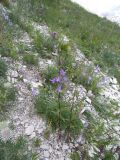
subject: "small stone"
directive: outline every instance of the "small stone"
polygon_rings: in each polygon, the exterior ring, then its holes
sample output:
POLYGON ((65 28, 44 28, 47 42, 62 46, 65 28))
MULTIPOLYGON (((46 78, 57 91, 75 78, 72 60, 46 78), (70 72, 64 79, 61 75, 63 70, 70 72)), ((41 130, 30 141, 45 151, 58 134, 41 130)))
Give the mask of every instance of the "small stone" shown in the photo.
POLYGON ((53 61, 52 60, 48 60, 46 63, 49 65, 53 65, 53 61))
POLYGON ((38 133, 41 134, 43 132, 43 128, 39 128, 41 129, 38 129, 38 133))
POLYGON ((49 146, 43 144, 43 145, 40 146, 40 148, 45 150, 49 150, 49 146))
POLYGON ((92 91, 90 89, 87 94, 88 97, 93 97, 92 91))
POLYGON ((44 151, 44 156, 47 158, 49 158, 49 152, 48 151, 44 151))
POLYGON ((9 88, 11 87, 11 83, 7 82, 8 83, 4 83, 4 87, 9 88))
POLYGON ((81 134, 77 140, 77 143, 80 144, 84 144, 85 142, 85 140, 81 134))
POLYGON ((91 99, 87 97, 86 99, 86 103, 87 101, 90 105, 91 103, 91 99))
POLYGON ((17 79, 16 78, 12 78, 11 81, 13 84, 17 82, 17 79))
POLYGON ((35 138, 36 135, 35 132, 33 132, 30 137, 31 139, 35 138))
POLYGON ((8 76, 7 77, 8 82, 11 82, 11 78, 12 77, 8 76))
POLYGON ((30 146, 28 146, 28 150, 31 151, 32 149, 32 147, 30 146))
POLYGON ((49 150, 50 153, 54 152, 53 151, 52 147, 50 147, 49 150))
POLYGON ((117 84, 117 82, 116 78, 111 78, 110 81, 112 84, 117 84))
POLYGON ((23 101, 25 99, 21 97, 18 97, 19 102, 20 101, 23 101))
POLYGON ((113 86, 112 84, 112 88, 115 90, 118 90, 119 86, 118 86, 114 84, 113 86))
POLYGON ((63 145, 63 150, 68 150, 69 148, 69 146, 67 145, 63 145))
POLYGON ((32 134, 34 130, 34 126, 28 126, 25 131, 25 134, 29 136, 32 135, 32 134))
POLYGON ((18 77, 18 72, 16 71, 12 71, 11 73, 11 77, 16 78, 18 77))
POLYGON ((42 83, 43 82, 32 82, 31 84, 34 88, 38 88, 39 86, 43 86, 42 83))
POLYGON ((82 114, 86 111, 91 112, 91 108, 89 107, 84 107, 81 111, 80 113, 82 114))
POLYGON ((25 83, 29 83, 29 82, 27 79, 23 79, 24 84, 25 83))
POLYGON ((52 55, 57 56, 57 53, 56 52, 52 52, 52 55))

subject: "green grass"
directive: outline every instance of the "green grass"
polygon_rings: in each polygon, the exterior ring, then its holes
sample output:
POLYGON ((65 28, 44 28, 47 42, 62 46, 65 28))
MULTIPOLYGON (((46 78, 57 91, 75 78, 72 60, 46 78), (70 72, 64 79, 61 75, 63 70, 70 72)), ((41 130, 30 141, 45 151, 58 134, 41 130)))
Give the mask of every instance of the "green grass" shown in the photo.
MULTIPOLYGON (((21 29, 28 32, 33 39, 34 48, 33 48, 35 53, 38 52, 40 57, 47 58, 54 58, 50 55, 54 50, 54 42, 52 37, 46 38, 42 37, 42 35, 37 32, 32 31, 31 23, 27 23, 34 21, 40 24, 45 24, 53 31, 57 31, 59 37, 64 34, 70 39, 70 43, 65 44, 58 42, 58 48, 60 56, 62 67, 70 78, 72 77, 74 82, 78 84, 82 84, 87 90, 92 90, 93 94, 98 94, 99 90, 97 86, 99 79, 93 75, 91 66, 87 68, 81 65, 77 68, 73 68, 74 58, 74 49, 73 44, 75 43, 80 50, 85 53, 85 55, 97 65, 98 64, 104 71, 108 71, 109 75, 114 75, 120 83, 120 44, 119 46, 120 38, 120 28, 114 23, 110 22, 104 18, 100 18, 97 16, 87 12, 82 8, 68 0, 52 0, 54 1, 46 0, 22 0, 17 2, 18 4, 16 9, 12 11, 10 16, 14 22, 19 25, 21 29), (88 80, 89 76, 92 76, 93 81, 88 84, 88 80)), ((83 127, 79 118, 78 117, 79 110, 72 112, 72 122, 71 126, 70 131, 72 135, 78 135, 82 127, 83 131, 83 134, 86 140, 86 144, 83 149, 86 153, 85 159, 89 159, 88 150, 87 145, 92 146, 93 144, 99 149, 102 145, 106 150, 106 146, 113 144, 115 144, 114 137, 113 136, 112 140, 106 135, 111 134, 111 129, 106 129, 104 121, 105 116, 109 119, 113 120, 117 118, 116 115, 114 117, 112 111, 119 109, 108 105, 93 102, 93 106, 99 115, 96 116, 88 111, 83 112, 83 117, 85 117, 89 123, 87 128, 83 128, 83 127)), ((59 111, 58 100, 56 95, 50 92, 44 90, 40 90, 40 93, 36 100, 35 105, 38 114, 45 118, 48 124, 48 125, 52 127, 53 131, 59 128, 58 123, 59 115, 59 111)), ((67 132, 69 127, 70 109, 71 104, 64 102, 61 97, 61 115, 60 119, 61 123, 61 129, 67 132)), ((50 67, 43 73, 43 77, 48 84, 52 78, 57 74, 58 70, 54 67, 50 67)), ((114 159, 114 156, 111 155, 110 151, 105 150, 105 159, 114 159)), ((32 59, 28 56, 25 61, 31 65, 32 59), (27 60, 30 58, 31 60, 27 60)), ((44 136, 48 139, 51 131, 47 130, 44 136)), ((73 158, 79 159, 79 155, 73 152, 73 158)), ((96 150, 96 155, 94 156, 94 160, 99 158, 99 154, 96 150)), ((10 44, 7 46, 4 42, 5 49, 9 49, 10 44)), ((24 53, 25 50, 26 49, 21 47, 24 53)), ((5 50, 3 56, 8 52, 5 50)), ((50 88, 50 86, 45 85, 50 88)), ((1 40, 2 43, 2 37, 1 40)))
POLYGON ((38 59, 35 55, 29 54, 24 54, 23 56, 23 60, 26 64, 30 65, 34 65, 37 66, 38 64, 38 59))
POLYGON ((75 152, 71 153, 70 157, 71 159, 72 160, 80 160, 80 154, 79 153, 74 151, 75 152))
POLYGON ((45 78, 45 83, 50 84, 51 82, 49 81, 58 75, 58 71, 57 67, 53 66, 49 66, 42 72, 42 76, 44 80, 45 78))
POLYGON ((33 154, 29 153, 28 152, 25 140, 21 137, 19 138, 18 138, 16 142, 11 142, 13 141, 9 140, 5 142, 0 139, 0 160, 30 160, 32 159, 32 155, 33 154), (27 154, 26 152, 27 150, 27 154))
POLYGON ((120 49, 119 43, 120 39, 120 29, 118 25, 109 21, 104 18, 100 18, 97 16, 87 12, 84 9, 73 3, 68 0, 63 0, 59 1, 55 0, 51 2, 51 1, 47 0, 41 1, 43 0, 33 2, 29 0, 29 8, 27 4, 28 2, 23 0, 18 2, 19 6, 18 11, 21 10, 21 15, 25 15, 29 18, 34 20, 34 21, 45 23, 53 30, 60 32, 58 33, 63 33, 69 37, 73 42, 77 44, 78 48, 80 48, 90 60, 92 60, 96 63, 100 65, 104 70, 110 69, 110 74, 116 76, 119 82, 120 81, 118 75, 117 77, 117 72, 119 75, 120 49), (114 70, 114 66, 116 66, 116 74, 113 73, 115 69, 114 70), (114 54, 116 58, 112 58, 114 54), (110 62, 108 62, 108 59, 110 59, 110 62))
MULTIPOLYGON (((36 100, 35 105, 35 107, 37 111, 37 113, 41 115, 47 120, 48 124, 51 124, 53 131, 59 128, 59 123, 58 125, 59 117, 59 105, 58 98, 53 95, 52 93, 48 93, 48 91, 42 90, 41 90, 39 95, 36 100)), ((61 125, 61 129, 65 131, 65 132, 69 132, 66 130, 69 128, 70 118, 70 114, 71 116, 71 125, 70 132, 72 136, 75 136, 80 133, 81 127, 82 129, 82 124, 78 116, 77 111, 73 111, 72 116, 70 108, 72 106, 68 103, 62 100, 61 101, 60 103, 61 111, 60 121, 61 125)))
POLYGON ((55 44, 55 42, 53 38, 51 37, 53 36, 47 37, 43 37, 43 35, 39 33, 35 33, 37 34, 33 36, 33 42, 34 48, 37 53, 39 53, 40 56, 44 58, 52 58, 52 52, 54 52, 55 44))
POLYGON ((13 33, 14 29, 8 26, 8 25, 2 17, 1 15, 0 20, 1 27, 0 30, 0 55, 3 57, 10 57, 14 59, 17 59, 17 52, 15 47, 13 43, 13 33))
POLYGON ((15 87, 14 89, 12 86, 7 87, 6 85, 5 87, 6 79, 7 66, 6 63, 2 60, 0 60, 0 121, 5 117, 4 113, 9 109, 7 108, 10 108, 13 101, 15 101, 16 93, 15 87))
POLYGON ((4 61, 0 60, 0 79, 3 78, 7 77, 6 76, 7 68, 7 66, 4 61))
POLYGON ((2 113, 6 111, 7 111, 7 109, 11 106, 11 102, 15 101, 16 94, 16 90, 12 87, 6 87, 8 88, 4 87, 4 84, 2 83, 0 83, 0 112, 2 113))
POLYGON ((9 7, 9 0, 0 0, 0 1, 4 6, 9 7))
POLYGON ((89 90, 93 91, 91 92, 96 95, 99 94, 100 90, 100 87, 98 87, 98 84, 100 80, 100 77, 97 77, 95 73, 94 72, 94 67, 91 65, 87 65, 83 63, 85 62, 81 62, 78 66, 76 66, 74 70, 75 70, 74 73, 73 71, 72 80, 74 83, 83 85, 86 89, 87 91, 89 90))
POLYGON ((61 65, 60 67, 64 69, 67 73, 67 74, 71 75, 73 72, 73 63, 75 63, 75 59, 73 49, 72 51, 71 43, 70 42, 66 43, 61 41, 58 43, 59 52, 58 63, 60 58, 60 64, 61 62, 60 66, 61 65))
POLYGON ((33 141, 33 145, 36 147, 39 147, 41 144, 41 140, 37 138, 33 141))

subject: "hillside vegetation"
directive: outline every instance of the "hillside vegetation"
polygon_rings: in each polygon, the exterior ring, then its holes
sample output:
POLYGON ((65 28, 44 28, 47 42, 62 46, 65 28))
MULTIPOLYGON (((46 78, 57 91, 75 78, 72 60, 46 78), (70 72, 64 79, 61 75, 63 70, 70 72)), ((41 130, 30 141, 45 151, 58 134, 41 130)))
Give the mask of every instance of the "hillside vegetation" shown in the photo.
MULTIPOLYGON (((60 33, 63 33, 70 38, 73 42, 77 44, 77 48, 78 46, 90 60, 94 61, 94 63, 99 64, 101 68, 102 68, 112 75, 114 75, 120 82, 120 48, 119 44, 120 40, 120 27, 115 23, 113 23, 104 18, 100 18, 97 16, 89 13, 82 8, 75 4, 74 4, 68 0, 60 0, 62 1, 55 0, 51 1, 47 0, 41 1, 34 1, 28 2, 23 0, 19 2, 17 10, 17 12, 15 14, 18 13, 21 12, 21 16, 24 15, 30 19, 31 20, 41 23, 46 24, 54 31, 54 30, 60 33), (29 7, 28 3, 30 3, 29 7)), ((19 15, 15 18, 19 19, 19 15)))
POLYGON ((113 23, 104 18, 101 18, 84 10, 84 9, 68 0, 1 0, 0 3, 0 89, 0 160, 63 160, 120 160, 120 133, 119 135, 120 127, 119 123, 120 119, 120 40, 120 27, 115 23, 113 23))

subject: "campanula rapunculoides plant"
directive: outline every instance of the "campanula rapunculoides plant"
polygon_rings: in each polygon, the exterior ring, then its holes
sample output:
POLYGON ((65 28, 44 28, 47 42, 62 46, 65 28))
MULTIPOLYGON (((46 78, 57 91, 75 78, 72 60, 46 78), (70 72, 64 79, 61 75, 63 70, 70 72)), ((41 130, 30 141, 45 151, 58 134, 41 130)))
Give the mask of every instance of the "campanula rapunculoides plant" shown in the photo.
POLYGON ((58 120, 59 126, 59 135, 60 137, 61 125, 61 120, 60 122, 61 116, 61 93, 64 87, 65 83, 67 79, 65 71, 61 68, 60 68, 58 76, 53 78, 53 79, 50 80, 52 84, 57 84, 57 86, 56 91, 58 95, 58 99, 59 111, 59 116, 58 120))

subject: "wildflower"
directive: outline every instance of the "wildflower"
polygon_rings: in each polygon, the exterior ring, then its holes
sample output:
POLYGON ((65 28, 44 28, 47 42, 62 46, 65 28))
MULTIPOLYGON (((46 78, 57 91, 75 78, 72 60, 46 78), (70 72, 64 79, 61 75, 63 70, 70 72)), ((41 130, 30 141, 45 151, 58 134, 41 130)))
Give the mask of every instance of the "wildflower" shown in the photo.
POLYGON ((50 80, 52 84, 53 84, 57 83, 58 85, 56 90, 58 93, 62 92, 62 87, 67 80, 67 78, 64 70, 62 69, 60 69, 59 76, 58 77, 54 77, 54 78, 50 80))
POLYGON ((60 69, 60 74, 61 76, 65 76, 65 71, 62 69, 60 69))
POLYGON ((59 93, 62 92, 62 85, 58 85, 57 89, 55 90, 59 93))
POLYGON ((50 80, 52 84, 55 84, 56 82, 56 77, 50 80))
POLYGON ((56 77, 56 82, 60 82, 61 80, 60 76, 56 77))

